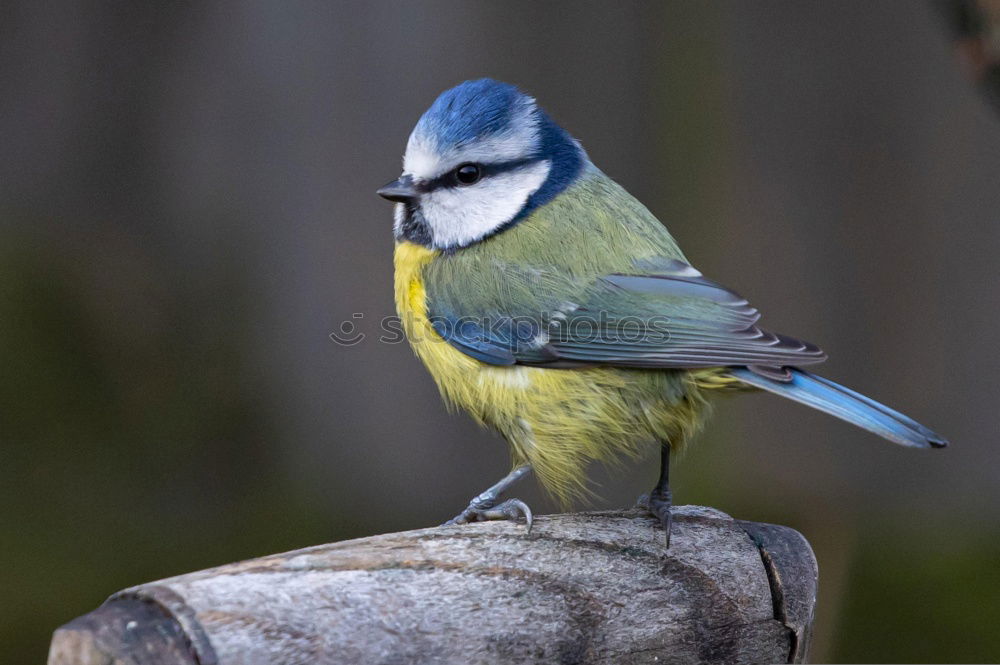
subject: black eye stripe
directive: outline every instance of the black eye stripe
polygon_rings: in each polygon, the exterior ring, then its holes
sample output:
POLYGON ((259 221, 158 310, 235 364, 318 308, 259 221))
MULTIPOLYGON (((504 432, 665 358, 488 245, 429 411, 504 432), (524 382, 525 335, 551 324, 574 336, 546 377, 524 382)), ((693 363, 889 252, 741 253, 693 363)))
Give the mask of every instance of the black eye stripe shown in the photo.
MULTIPOLYGON (((527 158, 496 163, 474 163, 480 170, 480 180, 499 174, 516 170, 528 165, 539 162, 539 158, 527 158)), ((454 179, 454 169, 452 169, 433 179, 415 184, 415 188, 422 193, 430 192, 441 188, 450 187, 456 188, 460 186, 454 179)))

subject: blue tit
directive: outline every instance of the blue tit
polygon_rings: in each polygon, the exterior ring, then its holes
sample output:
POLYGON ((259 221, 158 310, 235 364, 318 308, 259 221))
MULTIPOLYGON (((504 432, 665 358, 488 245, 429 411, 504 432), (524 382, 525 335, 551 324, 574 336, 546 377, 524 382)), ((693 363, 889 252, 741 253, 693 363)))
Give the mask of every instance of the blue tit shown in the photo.
POLYGON ((585 492, 587 463, 639 455, 653 446, 660 447, 660 476, 648 499, 649 509, 663 525, 669 547, 670 522, 669 455, 683 448, 703 423, 715 395, 761 389, 819 409, 901 445, 920 448, 943 447, 948 443, 939 435, 902 414, 849 389, 799 368, 824 361, 826 355, 815 345, 759 328, 759 313, 745 298, 706 278, 692 266, 668 231, 646 208, 591 162, 583 148, 527 95, 510 85, 487 78, 463 83, 441 94, 417 123, 406 145, 402 176, 377 191, 394 205, 394 298, 408 340, 451 407, 464 409, 478 422, 499 432, 511 446, 514 471, 474 499, 451 523, 503 518, 531 520, 530 509, 516 498, 500 503, 500 495, 532 469, 550 493, 564 501, 585 492))

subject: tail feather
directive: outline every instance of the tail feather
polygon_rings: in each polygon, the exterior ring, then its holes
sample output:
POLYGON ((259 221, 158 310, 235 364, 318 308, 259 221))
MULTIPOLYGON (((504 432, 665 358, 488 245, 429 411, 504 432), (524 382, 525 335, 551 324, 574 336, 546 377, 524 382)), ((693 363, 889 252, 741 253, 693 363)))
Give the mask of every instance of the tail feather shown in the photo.
POLYGON ((745 368, 734 368, 729 371, 733 376, 748 384, 815 408, 867 430, 898 444, 910 447, 933 448, 945 447, 948 443, 944 438, 908 417, 863 395, 829 380, 798 369, 790 368, 791 380, 781 381, 766 377, 745 368))

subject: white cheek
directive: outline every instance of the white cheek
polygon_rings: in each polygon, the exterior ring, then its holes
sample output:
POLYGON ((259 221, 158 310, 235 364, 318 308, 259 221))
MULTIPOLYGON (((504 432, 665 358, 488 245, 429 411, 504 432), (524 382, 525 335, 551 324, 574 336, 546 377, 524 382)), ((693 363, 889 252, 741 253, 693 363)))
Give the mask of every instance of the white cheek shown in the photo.
POLYGON ((464 246, 481 239, 512 219, 522 208, 530 195, 543 184, 550 170, 550 162, 542 161, 511 172, 491 176, 472 186, 439 189, 421 197, 421 210, 430 230, 433 244, 438 247, 464 246))

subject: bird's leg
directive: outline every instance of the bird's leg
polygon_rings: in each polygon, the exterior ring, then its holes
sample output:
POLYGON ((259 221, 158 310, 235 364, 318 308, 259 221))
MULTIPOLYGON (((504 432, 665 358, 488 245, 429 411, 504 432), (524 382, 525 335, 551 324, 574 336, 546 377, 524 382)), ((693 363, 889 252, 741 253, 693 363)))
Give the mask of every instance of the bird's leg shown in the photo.
POLYGON ((519 499, 510 499, 501 503, 497 503, 500 495, 528 473, 532 468, 527 464, 516 468, 494 485, 472 499, 467 507, 459 514, 445 523, 445 525, 463 524, 475 521, 498 520, 517 520, 523 516, 527 525, 527 531, 530 535, 533 520, 533 516, 529 506, 519 499))
POLYGON ((671 533, 672 517, 671 511, 672 497, 669 484, 670 445, 664 441, 661 445, 661 469, 659 478, 648 499, 648 507, 651 513, 658 518, 663 526, 665 533, 666 546, 669 550, 671 533))

